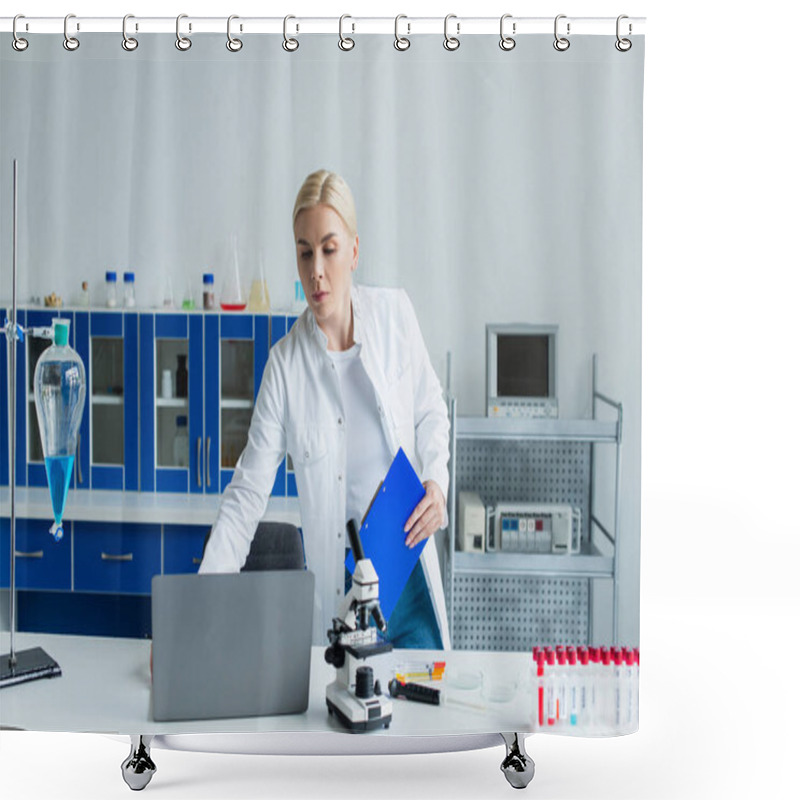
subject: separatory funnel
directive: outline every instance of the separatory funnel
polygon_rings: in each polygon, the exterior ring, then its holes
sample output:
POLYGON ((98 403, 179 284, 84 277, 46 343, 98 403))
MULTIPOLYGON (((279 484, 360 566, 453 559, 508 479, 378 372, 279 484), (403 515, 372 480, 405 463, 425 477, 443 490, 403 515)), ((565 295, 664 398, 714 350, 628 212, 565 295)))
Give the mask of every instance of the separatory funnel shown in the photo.
POLYGON ((58 542, 63 536, 62 518, 69 484, 73 469, 78 432, 86 396, 86 381, 84 365, 79 355, 68 345, 69 329, 69 319, 54 319, 54 343, 43 352, 36 365, 34 375, 35 403, 54 518, 50 531, 58 542))

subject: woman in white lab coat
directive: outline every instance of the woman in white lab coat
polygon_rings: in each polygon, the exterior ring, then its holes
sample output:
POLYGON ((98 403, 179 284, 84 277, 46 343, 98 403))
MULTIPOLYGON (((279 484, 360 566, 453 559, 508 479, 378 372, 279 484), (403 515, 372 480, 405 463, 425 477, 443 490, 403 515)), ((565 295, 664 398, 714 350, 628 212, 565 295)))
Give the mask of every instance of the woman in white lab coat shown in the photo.
POLYGON ((238 571, 246 559, 255 528, 263 516, 278 467, 286 451, 291 455, 296 475, 307 566, 315 575, 314 643, 326 644, 325 630, 330 627, 345 591, 346 520, 353 518, 359 523, 399 447, 404 449, 427 491, 406 524, 408 547, 427 539, 422 555, 388 622, 388 635, 396 647, 449 648, 450 642, 439 563, 432 534, 446 524, 449 423, 440 385, 432 367, 411 302, 403 290, 359 287, 352 282, 360 254, 353 194, 340 176, 322 169, 308 176, 298 194, 292 215, 298 272, 309 305, 289 332, 270 352, 256 402, 246 445, 228 485, 199 572, 238 571))

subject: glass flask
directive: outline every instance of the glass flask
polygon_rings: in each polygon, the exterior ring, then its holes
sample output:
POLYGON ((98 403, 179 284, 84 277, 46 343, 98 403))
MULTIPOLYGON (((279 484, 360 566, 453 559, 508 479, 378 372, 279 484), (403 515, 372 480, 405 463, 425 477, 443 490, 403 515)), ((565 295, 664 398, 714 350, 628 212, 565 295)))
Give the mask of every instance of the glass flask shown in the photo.
POLYGON ((245 309, 246 303, 242 288, 239 265, 238 246, 238 241, 235 235, 232 238, 232 256, 226 271, 220 301, 220 307, 226 311, 240 311, 245 309))
POLYGON ((268 312, 270 309, 270 298, 267 283, 265 277, 266 270, 265 269, 264 258, 263 253, 259 255, 258 274, 252 281, 247 306, 248 311, 263 312, 268 312))
POLYGON ((68 345, 69 329, 69 319, 54 319, 54 342, 43 353, 37 362, 34 373, 34 392, 36 409, 54 518, 50 531, 58 542, 63 536, 62 518, 76 451, 77 436, 84 405, 86 392, 86 379, 84 365, 78 354, 68 345))

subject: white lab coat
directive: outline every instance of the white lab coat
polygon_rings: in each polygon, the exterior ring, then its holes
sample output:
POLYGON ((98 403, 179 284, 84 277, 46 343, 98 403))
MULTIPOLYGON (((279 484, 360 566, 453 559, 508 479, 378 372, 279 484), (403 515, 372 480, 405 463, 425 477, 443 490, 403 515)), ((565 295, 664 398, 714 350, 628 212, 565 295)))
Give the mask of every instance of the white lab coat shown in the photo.
MULTIPOLYGON (((291 455, 296 476, 307 566, 315 574, 315 600, 313 642, 327 645, 326 632, 338 610, 344 591, 346 472, 346 425, 340 388, 334 364, 327 352, 327 339, 308 307, 287 335, 270 352, 255 405, 246 446, 239 459, 232 479, 225 491, 199 572, 237 572, 245 562, 256 526, 263 517, 278 466, 286 451, 291 455)), ((392 453, 402 446, 422 481, 433 479, 448 497, 449 422, 441 386, 431 364, 411 302, 403 290, 351 286, 355 342, 361 344, 360 356, 375 392, 384 435, 392 453)), ((435 543, 431 537, 423 549, 421 559, 444 647, 451 647, 440 568, 435 543)))

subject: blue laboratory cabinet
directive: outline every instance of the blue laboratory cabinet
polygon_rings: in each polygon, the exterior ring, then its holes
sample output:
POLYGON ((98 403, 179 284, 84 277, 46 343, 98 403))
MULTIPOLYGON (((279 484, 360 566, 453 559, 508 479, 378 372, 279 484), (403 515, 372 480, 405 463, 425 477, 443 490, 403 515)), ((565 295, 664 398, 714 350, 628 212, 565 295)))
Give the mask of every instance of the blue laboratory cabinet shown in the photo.
MULTIPOLYGON (((237 459, 245 445, 253 408, 270 350, 293 326, 296 316, 194 311, 125 311, 90 309, 18 309, 18 320, 23 327, 49 326, 56 315, 70 319, 70 342, 84 361, 87 375, 87 398, 80 426, 72 489, 215 494, 222 492, 231 479, 237 459)), ((14 446, 9 449, 7 379, 9 365, 6 345, 0 351, 0 486, 9 486, 9 451, 14 455, 17 487, 47 487, 46 478, 33 397, 33 374, 37 358, 50 342, 29 337, 17 346, 16 433, 14 446)), ((280 497, 297 495, 295 478, 285 459, 277 473, 272 493, 280 497)))

